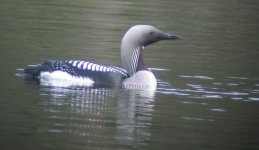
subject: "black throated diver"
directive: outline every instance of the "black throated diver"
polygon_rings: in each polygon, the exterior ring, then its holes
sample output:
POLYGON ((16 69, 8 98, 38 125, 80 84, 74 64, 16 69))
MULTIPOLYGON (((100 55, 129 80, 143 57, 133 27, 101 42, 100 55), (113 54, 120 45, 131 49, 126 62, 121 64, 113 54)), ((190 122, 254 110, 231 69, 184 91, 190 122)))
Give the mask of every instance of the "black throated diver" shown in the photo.
POLYGON ((122 64, 124 69, 115 66, 99 64, 91 62, 80 60, 57 61, 49 60, 45 61, 41 64, 37 65, 30 65, 24 69, 25 76, 31 78, 38 80, 44 79, 49 81, 54 80, 58 80, 64 82, 77 82, 85 85, 90 86, 94 84, 99 85, 116 84, 116 85, 120 84, 126 88, 156 88, 157 82, 155 77, 152 72, 148 69, 144 63, 142 54, 144 47, 150 44, 157 42, 161 40, 176 40, 181 39, 181 37, 173 34, 165 33, 152 26, 148 25, 135 25, 128 30, 124 36, 121 43, 121 58, 122 64))

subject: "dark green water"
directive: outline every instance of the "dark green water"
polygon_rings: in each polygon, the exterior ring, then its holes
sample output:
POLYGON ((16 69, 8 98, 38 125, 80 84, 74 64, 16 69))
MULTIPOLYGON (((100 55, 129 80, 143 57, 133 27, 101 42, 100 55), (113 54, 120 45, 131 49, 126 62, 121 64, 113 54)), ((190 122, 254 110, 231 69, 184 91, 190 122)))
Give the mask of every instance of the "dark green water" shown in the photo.
POLYGON ((205 150, 212 149, 232 150, 241 149, 259 149, 259 38, 259 2, 255 0, 244 1, 238 0, 231 0, 225 1, 215 0, 207 1, 203 0, 191 1, 174 0, 156 1, 122 1, 116 0, 106 1, 80 0, 75 1, 65 0, 22 0, 18 1, 2 0, 0 7, 0 84, 0 149, 5 150, 66 149, 70 150, 97 149, 117 149, 121 150, 136 149, 189 149, 205 150), (70 59, 86 59, 101 63, 108 63, 121 66, 119 50, 121 38, 128 28, 136 24, 151 24, 162 30, 183 36, 185 40, 179 41, 163 41, 145 48, 144 54, 145 62, 153 71, 159 82, 157 90, 153 92, 149 92, 119 89, 76 87, 65 88, 44 86, 24 80, 16 75, 16 69, 25 67, 26 65, 38 63, 45 59, 65 60, 70 59))

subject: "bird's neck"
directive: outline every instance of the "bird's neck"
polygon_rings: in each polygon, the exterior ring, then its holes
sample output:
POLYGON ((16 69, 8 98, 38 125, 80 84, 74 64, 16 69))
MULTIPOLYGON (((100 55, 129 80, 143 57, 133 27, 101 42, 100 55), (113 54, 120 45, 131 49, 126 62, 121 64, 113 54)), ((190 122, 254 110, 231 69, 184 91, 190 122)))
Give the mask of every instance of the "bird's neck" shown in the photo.
POLYGON ((131 76, 137 72, 138 71, 143 70, 147 70, 147 69, 144 63, 143 56, 143 49, 144 47, 140 45, 134 44, 134 42, 132 43, 126 41, 128 40, 123 39, 121 47, 121 60, 124 68, 130 75, 131 76))
POLYGON ((137 65, 136 72, 139 71, 144 70, 148 70, 145 64, 144 65, 143 54, 143 49, 145 48, 142 48, 139 53, 139 57, 137 65))

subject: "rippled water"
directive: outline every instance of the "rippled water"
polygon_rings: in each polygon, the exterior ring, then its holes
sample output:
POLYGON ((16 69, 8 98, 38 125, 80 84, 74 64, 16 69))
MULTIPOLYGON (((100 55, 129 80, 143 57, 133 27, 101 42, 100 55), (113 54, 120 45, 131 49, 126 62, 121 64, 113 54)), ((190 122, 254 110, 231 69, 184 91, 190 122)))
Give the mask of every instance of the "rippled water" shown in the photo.
POLYGON ((259 56, 258 27, 259 23, 258 12, 259 3, 255 0, 245 1, 236 0, 222 1, 183 1, 177 0, 141 2, 135 1, 77 1, 57 0, 51 1, 41 0, 35 1, 25 0, 15 1, 1 1, 0 10, 0 62, 1 76, 0 103, 0 149, 110 149, 237 149, 259 149, 259 143, 259 116, 259 56), (184 37, 183 41, 164 41, 145 48, 144 55, 145 63, 151 68, 158 80, 158 87, 156 91, 130 90, 107 87, 84 87, 80 86, 62 87, 45 85, 23 79, 16 76, 16 69, 22 68, 29 64, 34 64, 46 59, 64 60, 73 59, 86 59, 100 63, 109 63, 117 66, 121 66, 119 54, 120 40, 128 28, 135 24, 152 24, 164 31, 174 33, 184 37))
POLYGON ((178 80, 183 80, 184 83, 185 81, 185 85, 186 86, 181 89, 173 88, 169 86, 168 87, 169 83, 163 82, 160 83, 162 87, 158 88, 157 92, 160 92, 166 94, 173 94, 186 96, 190 98, 204 99, 208 98, 221 99, 230 99, 234 100, 251 101, 258 101, 258 91, 259 93, 258 86, 258 79, 250 79, 243 77, 233 77, 229 76, 225 77, 226 78, 221 81, 220 81, 214 78, 207 76, 196 76, 184 75, 180 75, 178 80))

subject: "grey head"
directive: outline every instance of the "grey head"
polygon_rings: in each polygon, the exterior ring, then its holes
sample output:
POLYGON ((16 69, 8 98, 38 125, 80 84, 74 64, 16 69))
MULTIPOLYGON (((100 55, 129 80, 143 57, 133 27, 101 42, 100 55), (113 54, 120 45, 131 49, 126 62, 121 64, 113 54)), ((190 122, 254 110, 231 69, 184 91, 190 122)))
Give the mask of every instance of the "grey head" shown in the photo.
POLYGON ((131 76, 140 70, 147 70, 146 66, 144 64, 142 53, 144 47, 150 44, 157 42, 161 40, 178 40, 182 38, 180 36, 168 33, 165 33, 152 26, 148 25, 135 25, 128 30, 124 36, 122 40, 121 47, 121 58, 123 66, 131 76))

